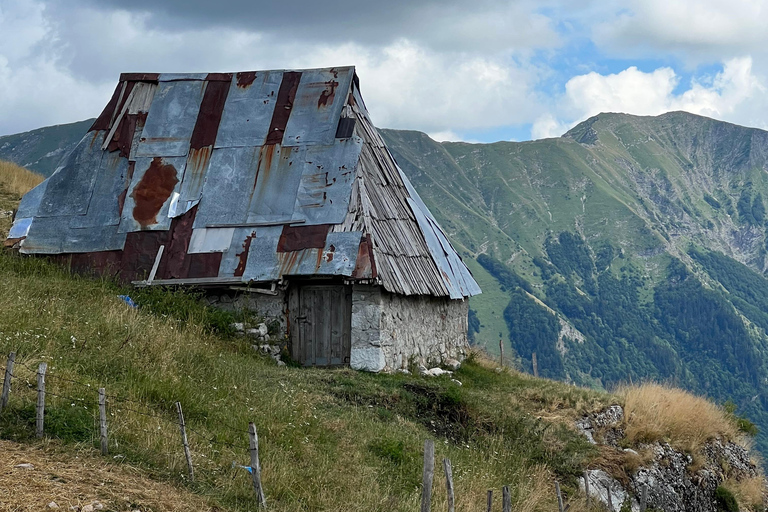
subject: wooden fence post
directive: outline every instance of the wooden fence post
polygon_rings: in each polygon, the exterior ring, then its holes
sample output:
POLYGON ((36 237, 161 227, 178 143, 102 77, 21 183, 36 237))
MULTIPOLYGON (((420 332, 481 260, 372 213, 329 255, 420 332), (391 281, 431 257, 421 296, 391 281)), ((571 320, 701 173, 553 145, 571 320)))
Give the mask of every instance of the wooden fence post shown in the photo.
POLYGON ((532 361, 533 373, 534 377, 539 377, 538 369, 537 358, 536 352, 532 352, 532 361))
POLYGON ((266 508, 266 501, 261 480, 261 473, 258 446, 258 437, 254 423, 250 421, 249 426, 250 465, 251 469, 251 473, 254 489, 258 497, 259 503, 260 506, 266 508))
POLYGON ((100 434, 101 454, 104 456, 108 455, 108 441, 107 430, 106 407, 106 397, 105 388, 99 388, 98 392, 99 394, 99 405, 100 427, 100 434))
POLYGON ((644 485, 641 496, 640 505, 640 512, 645 512, 647 507, 648 485, 644 485))
POLYGON ((447 506, 448 512, 455 512, 455 500, 453 482, 451 461, 445 457, 443 460, 443 466, 446 478, 447 502, 447 506))
POLYGON ((11 384, 11 380, 13 375, 12 373, 15 360, 15 352, 11 352, 8 357, 5 372, 1 398, 0 399, 0 413, 6 407, 8 403, 11 384))
POLYGON ((559 512, 564 512, 564 507, 563 502, 562 495, 559 483, 557 480, 555 483, 558 505, 559 512))
POLYGON ((44 434, 44 420, 45 398, 45 376, 47 369, 47 363, 43 362, 39 365, 37 376, 37 397, 36 420, 36 437, 42 438, 44 434))
POLYGON ((510 493, 509 486, 504 486, 502 489, 502 508, 503 512, 511 512, 511 497, 510 493))
POLYGON ((500 357, 500 367, 504 369, 504 353, 503 342, 503 338, 500 337, 499 341, 500 357))
POLYGON ((191 454, 189 448, 188 441, 181 403, 177 401, 176 403, 179 420, 179 423, 183 446, 185 456, 187 464, 189 476, 191 481, 194 481, 194 471, 192 463, 191 454))
POLYGON ((487 494, 487 507, 486 512, 490 512, 492 511, 493 499, 493 490, 488 489, 487 494))
POLYGON ((434 470, 434 442, 428 438, 424 443, 423 477, 422 490, 421 505, 420 512, 430 512, 431 504, 431 495, 434 470))

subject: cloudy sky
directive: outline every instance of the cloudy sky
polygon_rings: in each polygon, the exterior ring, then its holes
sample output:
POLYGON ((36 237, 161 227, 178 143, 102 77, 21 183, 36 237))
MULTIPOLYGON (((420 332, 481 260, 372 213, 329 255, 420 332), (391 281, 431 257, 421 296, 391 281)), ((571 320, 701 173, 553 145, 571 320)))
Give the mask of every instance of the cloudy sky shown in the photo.
POLYGON ((768 8, 763 0, 376 0, 294 0, 290 2, 241 0, 0 0, 0 135, 97 116, 109 98, 121 71, 187 72, 248 70, 356 65, 367 107, 379 127, 422 130, 439 140, 496 141, 558 136, 581 120, 605 110, 651 116, 672 110, 684 110, 744 125, 768 129, 768 8))

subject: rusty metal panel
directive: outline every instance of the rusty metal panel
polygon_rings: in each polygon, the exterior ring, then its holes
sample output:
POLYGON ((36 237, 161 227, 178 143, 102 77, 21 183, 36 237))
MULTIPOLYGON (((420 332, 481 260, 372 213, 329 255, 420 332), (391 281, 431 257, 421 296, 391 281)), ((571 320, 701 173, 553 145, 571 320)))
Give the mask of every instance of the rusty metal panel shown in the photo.
POLYGON ((187 156, 190 142, 202 100, 206 83, 201 81, 173 81, 171 82, 160 82, 154 96, 136 153, 137 157, 168 157, 187 156))
POLYGON ((179 192, 174 194, 169 211, 169 217, 176 217, 185 213, 198 204, 202 196, 202 191, 212 152, 212 148, 209 146, 199 149, 191 149, 186 162, 183 177, 179 188, 179 192))
POLYGON ((258 227, 251 231, 256 234, 251 241, 249 250, 247 256, 245 271, 242 276, 244 281, 273 281, 279 278, 278 256, 276 252, 278 243, 282 230, 281 226, 258 227))
POLYGON ((110 100, 88 131, 105 130, 109 130, 111 121, 114 116, 120 97, 123 93, 126 83, 120 80, 110 100))
POLYGON ((288 252, 302 250, 312 248, 321 248, 325 247, 330 225, 326 224, 324 225, 302 226, 289 226, 287 225, 283 227, 277 247, 277 252, 288 252))
POLYGON ((294 101, 302 74, 301 72, 284 72, 278 93, 266 139, 265 138, 264 145, 279 144, 283 144, 283 137, 289 119, 292 112, 294 101))
POLYGON ((75 215, 81 215, 86 213, 93 190, 102 156, 100 144, 105 132, 100 130, 87 133, 74 149, 65 157, 54 173, 50 176, 36 215, 40 217, 75 215))
POLYGON ((304 220, 306 225, 319 224, 337 224, 342 222, 347 214, 356 169, 363 143, 359 136, 347 139, 335 139, 331 146, 309 146, 307 150, 293 214, 294 219, 304 220))
POLYGON ((280 276, 352 276, 355 268, 362 232, 340 232, 328 234, 324 248, 320 249, 314 248, 299 251, 277 254, 280 276))
POLYGON ((334 140, 340 115, 350 89, 354 68, 350 67, 339 68, 308 70, 302 72, 301 78, 282 140, 283 145, 289 146, 303 144, 316 144, 331 145, 334 140))
POLYGON ((230 83, 218 81, 213 81, 206 85, 205 91, 190 142, 191 149, 200 149, 206 147, 212 148, 217 138, 217 133, 230 87, 230 83))
POLYGON ((259 147, 242 147, 238 148, 222 148, 213 150, 202 191, 202 197, 195 221, 194 228, 204 228, 208 225, 217 224, 241 224, 246 221, 258 164, 259 147))
POLYGON ((247 223, 258 223, 282 221, 293 217, 297 194, 302 174, 302 165, 305 161, 306 147, 281 147, 277 145, 267 145, 260 148, 257 173, 248 210, 247 223))
POLYGON ((179 183, 184 171, 186 157, 162 158, 137 158, 134 173, 123 207, 119 229, 121 233, 144 230, 169 230, 171 220, 168 215, 171 199, 174 193, 178 193, 179 183))
POLYGON ((261 146, 264 142, 269 129, 275 105, 283 74, 281 71, 267 71, 263 72, 238 73, 233 77, 220 122, 214 148, 231 147, 261 146))
POLYGON ((200 229, 193 229, 188 251, 189 254, 193 254, 219 252, 225 252, 230 248, 234 233, 235 228, 204 228, 200 229))
POLYGON ((120 222, 120 196, 125 188, 128 169, 128 159, 121 157, 118 152, 104 154, 98 172, 98 177, 86 214, 72 217, 70 228, 80 228, 110 226, 117 226, 120 222))
POLYGON ((221 264, 219 268, 219 277, 232 277, 243 276, 244 281, 248 280, 244 274, 247 267, 248 260, 251 256, 251 251, 256 252, 263 251, 266 246, 272 246, 273 257, 281 229, 281 226, 272 226, 268 227, 254 227, 234 228, 230 247, 222 255, 221 264), (274 237, 274 243, 270 242, 274 237))

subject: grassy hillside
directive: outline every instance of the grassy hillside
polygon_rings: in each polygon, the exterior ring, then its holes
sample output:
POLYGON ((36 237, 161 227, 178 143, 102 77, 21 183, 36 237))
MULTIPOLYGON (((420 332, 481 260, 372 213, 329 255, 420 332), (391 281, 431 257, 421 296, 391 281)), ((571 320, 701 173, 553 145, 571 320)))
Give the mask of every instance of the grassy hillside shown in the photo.
MULTIPOLYGON (((599 467, 620 473, 638 467, 623 451, 598 450, 573 430, 574 419, 624 400, 633 410, 654 409, 652 393, 610 395, 532 377, 510 370, 499 371, 482 357, 471 358, 452 377, 426 378, 413 375, 375 375, 347 370, 318 370, 279 366, 253 349, 248 341, 229 332, 228 323, 248 317, 245 312, 234 315, 207 308, 192 294, 153 289, 142 291, 123 288, 109 281, 74 275, 43 260, 1 251, 0 276, 4 284, 0 300, 0 353, 18 353, 10 406, 0 414, 0 436, 56 455, 61 474, 51 469, 52 479, 68 480, 66 453, 75 454, 109 474, 107 484, 86 495, 115 510, 174 510, 174 502, 159 499, 156 483, 137 490, 134 479, 149 477, 184 489, 166 491, 186 501, 184 492, 195 492, 200 507, 238 511, 255 509, 256 503, 248 474, 235 464, 248 465, 247 424, 254 421, 259 433, 264 485, 270 510, 416 510, 420 495, 422 441, 434 438, 439 469, 442 456, 452 459, 458 510, 484 510, 487 489, 510 485, 514 511, 545 511, 556 507, 553 483, 559 480, 574 511, 587 509, 575 486, 584 467, 599 467), (34 441, 35 369, 40 362, 47 362, 46 441, 34 441), (106 387, 111 456, 98 464, 95 389, 106 387), (176 422, 175 401, 183 405, 197 479, 188 480, 176 422), (131 309, 117 295, 129 293, 141 306, 131 309), (126 492, 115 492, 116 481, 126 492)), ((694 452, 712 436, 739 437, 732 420, 719 409, 696 406, 683 410, 710 415, 692 445, 679 414, 666 408, 646 423, 644 413, 628 415, 627 427, 644 443, 652 435, 694 452)), ((445 509, 446 494, 438 471, 434 488, 434 510, 445 509)), ((0 181, 4 208, 10 207, 7 179, 0 181)), ((674 398, 677 405, 694 399, 682 393, 674 398)), ((48 488, 41 482, 36 499, 42 501, 48 488)), ((10 451, 33 453, 8 444, 10 451)), ((18 493, 2 500, 22 498, 18 493)))

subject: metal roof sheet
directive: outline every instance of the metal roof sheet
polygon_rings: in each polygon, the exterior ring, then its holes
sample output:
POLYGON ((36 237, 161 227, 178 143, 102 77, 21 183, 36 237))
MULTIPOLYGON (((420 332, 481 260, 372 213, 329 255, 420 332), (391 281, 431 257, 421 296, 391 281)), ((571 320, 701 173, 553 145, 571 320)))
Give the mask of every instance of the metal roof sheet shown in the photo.
POLYGON ((21 240, 20 251, 32 254, 80 253, 79 260, 98 268, 110 264, 132 279, 147 275, 161 247, 165 247, 158 268, 158 281, 230 285, 234 282, 273 281, 292 276, 335 276, 376 281, 394 293, 465 297, 479 292, 479 288, 431 214, 397 165, 370 120, 356 83, 353 67, 324 69, 203 74, 124 74, 109 104, 77 147, 63 159, 56 172, 24 197, 10 235, 21 240))

